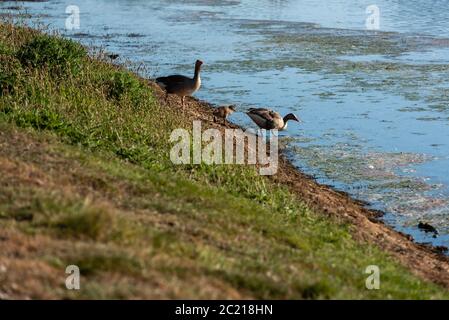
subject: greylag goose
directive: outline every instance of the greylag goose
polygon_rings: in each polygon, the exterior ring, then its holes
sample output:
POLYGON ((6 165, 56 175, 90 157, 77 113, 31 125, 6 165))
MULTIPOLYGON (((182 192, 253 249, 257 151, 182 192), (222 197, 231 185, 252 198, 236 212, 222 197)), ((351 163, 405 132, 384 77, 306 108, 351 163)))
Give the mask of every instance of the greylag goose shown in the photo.
POLYGON ((235 107, 234 105, 230 105, 228 106, 223 106, 216 108, 213 112, 214 118, 214 122, 216 122, 216 118, 222 118, 225 125, 227 116, 235 112, 235 107))
POLYGON ((155 80, 166 92, 166 98, 165 96, 166 102, 169 94, 174 94, 181 97, 182 106, 184 106, 184 100, 185 96, 189 96, 196 92, 200 88, 201 84, 200 72, 201 66, 204 63, 198 59, 195 64, 195 68, 194 77, 190 78, 182 75, 172 75, 165 77, 160 77, 155 80))
POLYGON ((279 130, 284 130, 287 128, 287 124, 288 120, 293 120, 299 122, 301 121, 294 114, 290 113, 282 118, 280 114, 274 111, 268 109, 262 108, 250 108, 247 114, 261 129, 270 130, 276 129, 279 130))

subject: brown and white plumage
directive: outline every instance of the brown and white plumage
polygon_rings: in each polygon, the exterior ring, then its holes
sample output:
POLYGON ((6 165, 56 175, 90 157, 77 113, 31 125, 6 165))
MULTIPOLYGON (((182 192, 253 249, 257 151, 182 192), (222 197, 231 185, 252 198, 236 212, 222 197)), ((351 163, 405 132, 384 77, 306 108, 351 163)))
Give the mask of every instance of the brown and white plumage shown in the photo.
POLYGON ((294 114, 290 113, 283 117, 278 113, 274 111, 268 109, 262 108, 250 108, 247 114, 261 129, 270 130, 276 129, 279 130, 285 130, 287 127, 287 123, 290 119, 298 122, 300 121, 294 114))
POLYGON ((201 84, 200 72, 203 61, 197 60, 195 64, 195 68, 194 77, 190 78, 182 75, 172 75, 165 77, 160 77, 155 80, 166 92, 166 101, 169 94, 174 94, 181 97, 182 106, 184 106, 184 100, 185 96, 190 96, 194 93, 200 88, 201 84))
POLYGON ((233 105, 229 105, 231 106, 223 106, 216 108, 213 112, 214 118, 214 122, 216 122, 216 118, 222 118, 224 123, 226 123, 226 117, 234 112, 235 112, 235 106, 233 105))

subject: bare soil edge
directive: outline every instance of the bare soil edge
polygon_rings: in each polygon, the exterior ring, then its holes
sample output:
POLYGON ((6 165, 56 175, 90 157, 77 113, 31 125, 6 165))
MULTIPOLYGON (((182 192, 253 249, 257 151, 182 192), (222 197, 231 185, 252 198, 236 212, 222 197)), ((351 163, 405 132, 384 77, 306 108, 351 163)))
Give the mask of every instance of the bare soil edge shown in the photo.
MULTIPOLYGON (((389 253, 413 273, 422 278, 443 286, 449 289, 449 258, 441 252, 443 248, 416 243, 411 236, 397 231, 385 224, 379 219, 383 214, 382 212, 368 209, 365 203, 352 198, 346 193, 336 190, 329 186, 317 183, 313 178, 297 169, 284 155, 280 155, 278 173, 269 178, 274 181, 285 185, 307 205, 312 209, 318 212, 350 225, 354 238, 360 241, 376 245, 383 250, 389 253)), ((214 123, 212 112, 214 108, 212 104, 191 97, 186 99, 186 105, 182 108, 178 97, 171 95, 166 106, 183 113, 187 118, 208 122, 211 126, 219 128, 240 128, 232 123, 223 124, 214 123)), ((165 93, 151 79, 148 83, 153 90, 160 103, 165 104, 165 93)))

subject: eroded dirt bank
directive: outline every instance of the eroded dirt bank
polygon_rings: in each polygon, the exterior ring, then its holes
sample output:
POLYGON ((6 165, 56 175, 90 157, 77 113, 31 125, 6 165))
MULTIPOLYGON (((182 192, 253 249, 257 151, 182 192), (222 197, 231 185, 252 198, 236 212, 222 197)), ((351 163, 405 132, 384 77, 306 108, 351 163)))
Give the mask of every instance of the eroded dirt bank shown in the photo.
MULTIPOLYGON (((366 208, 363 202, 355 200, 345 193, 337 191, 328 186, 319 184, 311 177, 301 172, 288 161, 285 156, 281 155, 278 173, 270 178, 277 182, 287 185, 291 191, 295 194, 311 208, 323 214, 334 218, 345 223, 349 223, 354 236, 358 240, 374 244, 387 251, 418 276, 449 288, 449 258, 443 254, 444 248, 431 246, 415 243, 412 237, 394 230, 379 219, 383 213, 366 208)), ((218 128, 239 128, 231 123, 226 125, 213 123, 213 107, 210 103, 190 97, 182 111, 193 120, 202 120, 218 128)), ((148 81, 161 103, 164 103, 164 93, 154 82, 148 81)), ((177 97, 171 97, 167 106, 171 108, 179 108, 177 97)))

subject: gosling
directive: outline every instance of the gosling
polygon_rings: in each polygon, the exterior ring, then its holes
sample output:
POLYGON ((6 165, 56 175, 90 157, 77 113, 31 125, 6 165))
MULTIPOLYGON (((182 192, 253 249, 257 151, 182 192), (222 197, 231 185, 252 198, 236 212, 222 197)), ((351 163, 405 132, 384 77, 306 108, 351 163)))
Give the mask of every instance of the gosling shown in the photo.
POLYGON ((235 112, 236 108, 234 105, 230 105, 228 106, 222 106, 217 108, 213 111, 214 121, 215 122, 217 122, 217 118, 221 118, 223 120, 223 124, 226 124, 226 120, 227 116, 228 116, 234 112, 235 112))

